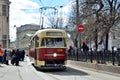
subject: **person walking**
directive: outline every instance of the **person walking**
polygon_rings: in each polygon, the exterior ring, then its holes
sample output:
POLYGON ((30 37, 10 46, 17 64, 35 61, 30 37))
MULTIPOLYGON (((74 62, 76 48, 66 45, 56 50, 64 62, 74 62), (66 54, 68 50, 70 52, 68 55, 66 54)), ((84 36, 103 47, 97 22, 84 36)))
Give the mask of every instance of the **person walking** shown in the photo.
POLYGON ((24 61, 25 56, 25 52, 26 51, 22 50, 21 55, 21 60, 24 61))
POLYGON ((7 50, 5 48, 3 55, 2 59, 3 59, 2 63, 5 64, 6 64, 6 62, 7 50))
POLYGON ((15 60, 16 54, 14 48, 12 51, 11 58, 12 56, 11 63, 13 66, 15 64, 15 60))
POLYGON ((73 48, 73 52, 76 57, 77 54, 77 47, 75 45, 73 48))
POLYGON ((0 45, 0 63, 2 63, 3 59, 3 52, 2 45, 0 45))
POLYGON ((103 54, 104 49, 104 45, 103 45, 102 41, 98 43, 97 56, 97 63, 104 63, 103 59, 104 61, 104 56, 103 58, 104 54, 103 56, 104 52, 103 54))
POLYGON ((6 65, 9 65, 9 60, 11 60, 11 58, 10 51, 8 50, 6 50, 6 65))
POLYGON ((15 54, 15 65, 18 66, 19 66, 20 54, 20 52, 18 48, 15 54))
POLYGON ((70 44, 68 51, 69 58, 71 58, 73 55, 73 48, 70 44))
POLYGON ((85 42, 83 42, 82 47, 80 48, 82 48, 85 55, 85 61, 87 61, 87 59, 89 48, 85 42))

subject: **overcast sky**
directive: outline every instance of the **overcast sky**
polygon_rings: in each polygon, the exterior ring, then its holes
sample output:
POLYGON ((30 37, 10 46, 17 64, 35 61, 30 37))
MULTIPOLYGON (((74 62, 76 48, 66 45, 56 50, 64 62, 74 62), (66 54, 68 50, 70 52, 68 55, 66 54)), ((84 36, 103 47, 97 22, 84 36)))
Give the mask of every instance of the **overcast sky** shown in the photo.
POLYGON ((63 8, 64 14, 68 13, 70 11, 69 7, 70 9, 70 2, 73 0, 9 0, 11 1, 10 8, 10 38, 13 42, 16 38, 16 28, 13 26, 16 25, 16 27, 20 27, 21 25, 28 24, 39 24, 40 22, 40 14, 39 9, 40 7, 44 7, 48 6, 51 7, 55 7, 60 8, 58 7, 63 6, 63 8))

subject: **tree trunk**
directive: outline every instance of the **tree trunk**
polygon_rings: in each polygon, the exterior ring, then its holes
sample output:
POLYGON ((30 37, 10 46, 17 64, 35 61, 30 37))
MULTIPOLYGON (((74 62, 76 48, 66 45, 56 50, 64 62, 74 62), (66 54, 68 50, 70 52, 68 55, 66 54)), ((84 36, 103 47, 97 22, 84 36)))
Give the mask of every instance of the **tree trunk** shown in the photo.
POLYGON ((95 33, 95 47, 97 51, 98 43, 98 33, 96 28, 95 33))
POLYGON ((109 38, 109 33, 107 33, 106 36, 105 46, 105 50, 108 50, 108 46, 109 38))
POLYGON ((78 46, 78 42, 76 37, 75 39, 74 44, 77 48, 78 46))

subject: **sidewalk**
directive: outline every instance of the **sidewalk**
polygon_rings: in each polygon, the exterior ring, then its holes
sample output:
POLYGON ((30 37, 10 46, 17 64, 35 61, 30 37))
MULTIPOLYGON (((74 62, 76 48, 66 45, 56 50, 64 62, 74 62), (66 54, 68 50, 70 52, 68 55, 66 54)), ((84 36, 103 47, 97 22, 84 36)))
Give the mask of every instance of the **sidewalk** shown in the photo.
POLYGON ((120 74, 120 66, 115 66, 117 65, 114 66, 107 63, 108 64, 99 64, 95 63, 85 62, 78 61, 68 60, 67 63, 68 66, 74 66, 82 68, 87 68, 98 71, 100 71, 104 72, 102 71, 107 72, 120 74))
POLYGON ((24 61, 20 61, 19 65, 20 64, 21 65, 17 66, 11 64, 7 65, 5 64, 0 64, 1 65, 0 68, 0 80, 45 80, 40 78, 42 78, 40 74, 39 76, 38 73, 41 73, 36 71, 36 70, 31 64, 29 57, 25 57, 25 60, 24 61))

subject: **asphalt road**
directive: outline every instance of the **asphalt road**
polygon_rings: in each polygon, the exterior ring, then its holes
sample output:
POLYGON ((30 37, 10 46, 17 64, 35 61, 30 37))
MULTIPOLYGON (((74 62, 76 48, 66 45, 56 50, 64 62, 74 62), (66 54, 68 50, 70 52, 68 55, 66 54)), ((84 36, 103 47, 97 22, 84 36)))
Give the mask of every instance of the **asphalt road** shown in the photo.
POLYGON ((20 62, 20 66, 16 66, 10 65, 0 64, 1 65, 0 68, 0 80, 120 80, 120 76, 117 76, 113 75, 100 72, 93 71, 89 70, 87 70, 73 66, 66 67, 68 68, 64 71, 41 71, 37 70, 32 66, 30 61, 28 57, 24 60, 26 61, 20 62))

